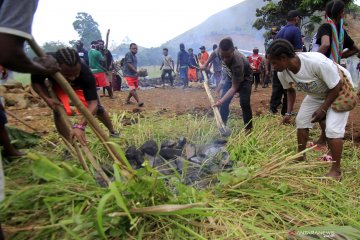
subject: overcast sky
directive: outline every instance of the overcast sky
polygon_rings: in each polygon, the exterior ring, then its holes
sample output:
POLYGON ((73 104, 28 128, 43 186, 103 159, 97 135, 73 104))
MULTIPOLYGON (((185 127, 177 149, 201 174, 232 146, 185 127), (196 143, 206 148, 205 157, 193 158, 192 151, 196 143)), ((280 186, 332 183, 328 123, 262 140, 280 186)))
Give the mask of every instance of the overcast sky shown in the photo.
MULTIPOLYGON (((125 36, 129 36, 131 40, 139 45, 146 47, 156 47, 201 23, 213 14, 237 4, 244 0, 227 0, 219 1, 197 0, 106 0, 99 1, 91 0, 40 0, 33 24, 33 34, 36 40, 41 44, 47 41, 59 41, 67 43, 71 40, 79 38, 72 25, 74 21, 77 12, 85 12, 91 14, 95 21, 99 24, 99 28, 104 39, 106 34, 107 29, 111 29, 109 45, 113 42, 117 44, 121 43, 125 36)), ((360 0, 356 0, 357 4, 360 4, 360 0)))
POLYGON ((100 1, 90 0, 40 0, 33 24, 33 34, 36 40, 42 44, 47 41, 55 41, 59 40, 66 43, 70 40, 79 38, 72 25, 75 20, 76 12, 85 12, 90 14, 99 25, 103 38, 105 38, 107 29, 111 29, 110 35, 109 46, 113 40, 117 43, 121 43, 125 36, 129 36, 131 40, 139 45, 147 47, 156 47, 201 23, 213 14, 244 1, 240 0, 210 1, 206 0, 134 0, 104 0, 100 1))

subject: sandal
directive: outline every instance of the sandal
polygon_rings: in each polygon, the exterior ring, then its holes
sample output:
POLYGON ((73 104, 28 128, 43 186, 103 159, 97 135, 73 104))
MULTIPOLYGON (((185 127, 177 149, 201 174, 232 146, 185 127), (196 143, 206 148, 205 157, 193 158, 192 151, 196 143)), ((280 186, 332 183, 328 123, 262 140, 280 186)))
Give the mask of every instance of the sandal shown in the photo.
POLYGON ((332 162, 333 160, 332 156, 329 154, 324 154, 324 155, 318 158, 317 159, 317 160, 327 162, 332 162))

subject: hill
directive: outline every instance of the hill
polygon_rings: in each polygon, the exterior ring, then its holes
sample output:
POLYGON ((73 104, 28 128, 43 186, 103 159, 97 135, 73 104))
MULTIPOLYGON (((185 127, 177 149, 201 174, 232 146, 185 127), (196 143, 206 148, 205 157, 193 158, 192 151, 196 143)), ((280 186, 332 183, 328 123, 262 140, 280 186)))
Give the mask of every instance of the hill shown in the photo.
MULTIPOLYGON (((199 47, 203 45, 209 50, 212 50, 212 45, 219 42, 223 37, 229 36, 232 37, 236 46, 240 49, 245 49, 250 50, 256 46, 263 50, 263 31, 259 31, 252 27, 252 25, 255 20, 256 9, 264 5, 264 0, 246 0, 234 6, 219 12, 213 15, 206 20, 204 22, 156 48, 143 48, 139 47, 138 58, 140 66, 160 64, 162 51, 162 48, 166 47, 169 48, 170 55, 175 56, 177 55, 179 43, 184 43, 187 48, 193 47, 196 54, 199 50, 199 47)), ((122 44, 112 51, 119 58, 123 57, 128 50, 129 46, 122 44)))

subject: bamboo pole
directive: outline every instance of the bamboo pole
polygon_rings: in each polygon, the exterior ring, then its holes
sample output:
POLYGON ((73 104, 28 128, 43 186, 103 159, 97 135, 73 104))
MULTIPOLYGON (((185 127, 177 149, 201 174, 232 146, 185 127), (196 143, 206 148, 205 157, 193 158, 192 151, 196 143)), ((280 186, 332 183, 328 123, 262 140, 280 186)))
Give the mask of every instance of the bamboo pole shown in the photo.
POLYGON ((209 85, 209 80, 205 71, 202 71, 205 80, 204 83, 204 87, 209 99, 211 106, 213 110, 216 123, 221 135, 224 136, 228 136, 231 134, 231 130, 227 127, 226 126, 222 120, 220 112, 217 106, 213 106, 215 105, 215 100, 213 99, 209 85))
MULTIPOLYGON (((89 125, 103 144, 105 148, 114 161, 122 167, 122 174, 126 177, 130 177, 133 175, 133 171, 131 168, 127 168, 127 165, 120 155, 116 150, 114 146, 110 144, 108 144, 109 140, 107 134, 103 131, 93 115, 89 111, 79 99, 71 86, 68 82, 62 75, 62 74, 58 72, 52 75, 52 76, 68 96, 81 114, 85 117, 89 125)), ((38 56, 42 57, 46 56, 45 52, 39 46, 34 39, 27 41, 31 47, 38 56)))

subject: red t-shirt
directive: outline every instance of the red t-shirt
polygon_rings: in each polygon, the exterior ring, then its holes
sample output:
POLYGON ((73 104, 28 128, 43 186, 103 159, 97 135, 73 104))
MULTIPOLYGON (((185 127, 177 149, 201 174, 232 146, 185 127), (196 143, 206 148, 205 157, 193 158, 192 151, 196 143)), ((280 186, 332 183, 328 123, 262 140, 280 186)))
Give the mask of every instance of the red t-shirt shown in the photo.
POLYGON ((253 55, 255 54, 248 56, 248 61, 249 59, 250 66, 253 72, 258 73, 261 71, 260 66, 260 65, 262 61, 262 57, 259 55, 253 55))

